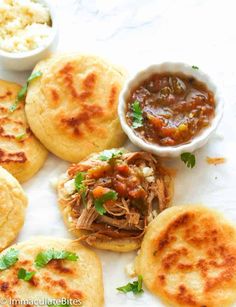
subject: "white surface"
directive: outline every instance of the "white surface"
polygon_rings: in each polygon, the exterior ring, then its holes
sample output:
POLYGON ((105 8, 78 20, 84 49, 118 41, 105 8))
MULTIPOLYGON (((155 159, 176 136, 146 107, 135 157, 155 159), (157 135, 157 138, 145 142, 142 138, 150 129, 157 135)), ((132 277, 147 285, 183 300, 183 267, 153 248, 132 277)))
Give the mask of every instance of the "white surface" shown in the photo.
POLYGON ((209 76, 199 68, 200 69, 193 69, 191 65, 185 63, 175 62, 163 62, 159 64, 152 64, 149 66, 137 71, 135 75, 128 79, 124 86, 119 98, 118 113, 121 125, 131 142, 145 151, 148 151, 161 157, 179 157, 182 153, 195 151, 205 145, 218 126, 222 118, 224 106, 224 101, 220 94, 218 89, 209 76), (175 73, 181 72, 193 77, 207 85, 207 88, 213 92, 215 99, 216 108, 215 109, 215 116, 208 127, 204 129, 201 133, 193 138, 190 142, 176 146, 163 146, 146 142, 135 133, 134 129, 127 124, 126 117, 126 103, 130 96, 133 89, 140 85, 144 81, 156 73, 168 72, 175 73))
MULTIPOLYGON (((175 159, 172 163, 177 170, 174 204, 197 203, 203 203, 213 208, 217 208, 236 223, 236 190, 235 186, 236 170, 236 130, 235 126, 236 114, 236 36, 235 1, 197 0, 176 1, 172 0, 118 0, 114 1, 72 0, 50 0, 56 7, 58 15, 60 36, 59 49, 65 51, 89 51, 109 58, 114 62, 125 66, 130 73, 141 67, 150 63, 165 61, 181 61, 198 66, 215 79, 225 100, 225 111, 223 119, 216 134, 204 148, 196 152, 197 164, 194 169, 188 169, 179 159, 175 159), (208 165, 205 161, 206 156, 222 156, 227 159, 227 163, 217 166, 208 165)), ((66 163, 50 155, 42 170, 30 181, 24 185, 30 200, 25 225, 18 239, 20 241, 27 239, 33 235, 46 235, 70 237, 62 222, 56 203, 56 196, 48 181, 66 169, 66 163)), ((129 278, 125 275, 124 268, 126 264, 131 262, 136 253, 122 254, 107 252, 99 252, 103 264, 106 301, 106 307, 163 306, 158 299, 146 291, 142 296, 136 298, 132 295, 125 295, 117 293, 116 288, 128 282, 129 278)), ((1 77, 14 81, 23 82, 28 74, 13 73, 1 71, 1 77)))

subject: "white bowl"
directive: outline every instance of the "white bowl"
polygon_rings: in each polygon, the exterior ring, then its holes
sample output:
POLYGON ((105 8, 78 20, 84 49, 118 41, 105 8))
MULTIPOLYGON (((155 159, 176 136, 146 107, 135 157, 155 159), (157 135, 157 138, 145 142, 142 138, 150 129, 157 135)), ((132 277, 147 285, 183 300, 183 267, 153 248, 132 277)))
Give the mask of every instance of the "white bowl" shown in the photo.
POLYGON ((166 62, 164 63, 152 65, 140 71, 127 81, 121 93, 119 98, 118 113, 122 127, 132 143, 146 151, 165 157, 176 157, 185 152, 192 152, 206 144, 209 138, 216 129, 222 117, 224 104, 221 96, 216 86, 207 74, 203 73, 200 69, 193 69, 189 64, 181 63, 166 62), (175 73, 179 72, 193 77, 206 84, 207 88, 213 92, 216 106, 215 109, 215 115, 208 127, 204 128, 200 133, 187 143, 174 146, 163 146, 156 144, 150 143, 140 138, 127 123, 125 118, 126 112, 126 101, 130 96, 133 89, 152 75, 156 73, 163 73, 165 72, 175 73))
POLYGON ((50 12, 50 16, 52 21, 52 31, 45 45, 29 51, 11 52, 7 52, 0 49, 0 64, 2 68, 17 71, 30 70, 41 60, 49 56, 51 52, 55 50, 58 40, 58 30, 56 17, 54 9, 47 0, 36 0, 42 3, 48 7, 50 12))

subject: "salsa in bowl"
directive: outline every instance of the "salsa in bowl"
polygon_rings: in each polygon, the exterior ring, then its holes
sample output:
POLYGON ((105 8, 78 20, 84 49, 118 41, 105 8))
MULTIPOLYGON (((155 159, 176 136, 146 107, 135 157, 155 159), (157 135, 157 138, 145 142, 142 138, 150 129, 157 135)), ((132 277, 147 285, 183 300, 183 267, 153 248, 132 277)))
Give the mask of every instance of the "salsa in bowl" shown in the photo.
POLYGON ((202 72, 195 66, 190 66, 183 63, 168 63, 170 62, 151 66, 140 72, 133 78, 128 81, 120 97, 119 106, 119 115, 122 127, 132 142, 136 145, 146 150, 162 156, 176 156, 186 151, 190 152, 204 145, 213 131, 215 130, 222 116, 223 108, 223 104, 216 87, 207 75, 202 72))

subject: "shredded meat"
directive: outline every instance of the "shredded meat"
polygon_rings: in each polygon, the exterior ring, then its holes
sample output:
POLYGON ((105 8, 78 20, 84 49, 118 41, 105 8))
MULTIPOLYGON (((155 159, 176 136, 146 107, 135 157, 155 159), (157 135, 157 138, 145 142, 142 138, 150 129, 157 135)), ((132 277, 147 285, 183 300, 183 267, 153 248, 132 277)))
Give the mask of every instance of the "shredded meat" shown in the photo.
POLYGON ((105 215, 103 216, 98 217, 97 221, 105 224, 113 226, 119 229, 132 230, 143 229, 144 227, 144 225, 143 221, 139 220, 138 223, 139 224, 130 223, 130 220, 126 219, 117 219, 112 217, 106 216, 105 215))
POLYGON ((140 213, 134 212, 129 212, 131 213, 127 214, 127 220, 130 225, 132 225, 139 226, 140 220, 140 213))
POLYGON ((81 229, 89 229, 89 228, 91 225, 96 219, 99 215, 95 208, 96 207, 91 207, 88 209, 86 208, 82 210, 82 212, 80 216, 77 221, 76 228, 81 229))
POLYGON ((86 230, 90 233, 80 239, 90 242, 97 239, 104 240, 125 238, 140 239, 144 235, 148 220, 153 216, 152 211, 158 209, 161 211, 167 207, 171 197, 170 190, 171 177, 168 171, 160 165, 159 161, 151 153, 141 152, 134 152, 120 154, 114 161, 101 161, 96 155, 89 159, 78 164, 73 164, 68 171, 69 179, 75 178, 77 172, 85 172, 85 176, 83 180, 83 184, 86 188, 86 207, 83 201, 81 193, 77 191, 70 199, 66 198, 67 204, 71 206, 74 218, 77 218, 76 228, 86 230), (95 206, 96 200, 103 195, 102 191, 109 191, 116 195, 116 199, 107 200, 99 204, 101 210, 105 210, 101 213, 95 206), (145 167, 147 172, 152 172, 149 174, 144 172, 145 167))
MULTIPOLYGON (((162 178, 158 178, 156 181, 155 186, 155 190, 158 198, 159 204, 159 210, 162 211, 166 208, 166 204, 165 189, 164 182, 162 178)), ((153 190, 153 187, 152 188, 153 190)))

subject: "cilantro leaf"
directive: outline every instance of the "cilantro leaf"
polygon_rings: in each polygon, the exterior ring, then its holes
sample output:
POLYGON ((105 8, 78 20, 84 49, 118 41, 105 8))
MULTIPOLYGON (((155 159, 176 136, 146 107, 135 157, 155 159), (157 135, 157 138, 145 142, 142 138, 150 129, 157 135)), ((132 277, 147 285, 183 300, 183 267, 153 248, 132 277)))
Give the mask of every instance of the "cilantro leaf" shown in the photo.
POLYGON ((112 159, 115 159, 119 157, 123 154, 123 151, 118 149, 113 149, 109 150, 104 150, 99 157, 100 160, 103 161, 108 161, 112 159))
POLYGON ((141 107, 139 101, 135 100, 133 104, 132 103, 133 119, 133 125, 132 125, 134 129, 138 128, 142 126, 143 126, 143 119, 141 107))
POLYGON ((18 272, 18 279, 21 279, 25 281, 30 281, 31 279, 36 273, 35 271, 30 271, 32 272, 26 271, 24 268, 20 268, 18 272))
POLYGON ((186 153, 182 153, 181 156, 181 160, 185 163, 188 168, 193 168, 195 166, 196 162, 196 160, 195 155, 188 152, 184 152, 186 153))
POLYGON ((77 173, 77 174, 75 178, 75 186, 77 190, 77 191, 81 192, 82 201, 85 207, 86 205, 86 198, 87 188, 83 183, 84 178, 86 173, 84 172, 81 172, 77 173))
POLYGON ((37 78, 42 76, 42 72, 40 71, 36 71, 36 72, 31 74, 29 78, 27 79, 27 83, 28 83, 32 81, 37 78))
POLYGON ((21 133, 23 134, 20 134, 15 137, 17 141, 20 141, 24 139, 27 135, 26 133, 21 133))
POLYGON ((26 82, 22 87, 18 93, 14 103, 9 107, 9 111, 12 112, 14 112, 16 110, 19 103, 21 101, 25 98, 28 88, 30 82, 39 77, 42 76, 42 72, 41 71, 37 71, 37 72, 31 74, 29 78, 28 78, 26 82))
POLYGON ((96 199, 95 198, 95 203, 94 203, 96 211, 101 215, 105 214, 106 212, 106 210, 103 205, 104 205, 105 202, 109 200, 115 200, 117 199, 117 195, 119 195, 114 191, 112 190, 106 193, 102 196, 96 199))
POLYGON ((84 185, 83 182, 85 175, 85 173, 84 172, 80 172, 76 174, 75 181, 75 186, 78 191, 81 191, 79 190, 83 189, 84 185))
POLYGON ((4 255, 0 257, 0 270, 2 271, 7 269, 16 263, 18 260, 19 251, 16 250, 12 248, 13 249, 8 250, 4 255))
POLYGON ((118 291, 125 293, 129 292, 133 292, 135 294, 139 294, 143 293, 142 284, 143 279, 141 275, 139 275, 138 278, 138 280, 133 282, 134 283, 129 283, 124 286, 120 287, 117 288, 118 291))
POLYGON ((198 70, 200 68, 198 66, 192 65, 192 69, 198 70))
POLYGON ((45 266, 52 260, 61 260, 76 261, 78 260, 78 256, 75 253, 66 251, 55 251, 54 249, 50 249, 39 253, 36 257, 35 262, 35 264, 37 268, 41 268, 45 266))

